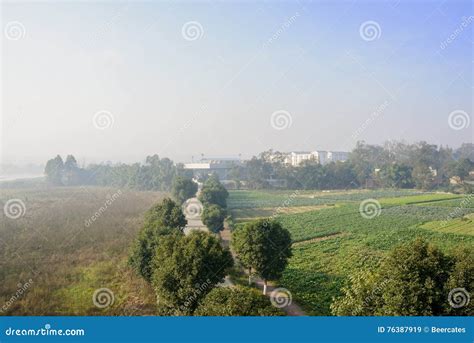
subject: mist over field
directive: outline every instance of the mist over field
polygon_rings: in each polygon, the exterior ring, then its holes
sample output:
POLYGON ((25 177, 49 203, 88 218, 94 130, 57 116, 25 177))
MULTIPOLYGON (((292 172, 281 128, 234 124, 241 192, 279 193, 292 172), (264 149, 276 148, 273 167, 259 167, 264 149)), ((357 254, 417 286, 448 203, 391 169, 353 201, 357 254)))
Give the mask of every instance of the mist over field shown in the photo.
POLYGON ((329 2, 205 1, 121 1, 19 2, 1 2, 0 239, 0 316, 474 316, 474 126, 472 122, 473 77, 472 32, 474 17, 470 1, 337 1, 329 2))

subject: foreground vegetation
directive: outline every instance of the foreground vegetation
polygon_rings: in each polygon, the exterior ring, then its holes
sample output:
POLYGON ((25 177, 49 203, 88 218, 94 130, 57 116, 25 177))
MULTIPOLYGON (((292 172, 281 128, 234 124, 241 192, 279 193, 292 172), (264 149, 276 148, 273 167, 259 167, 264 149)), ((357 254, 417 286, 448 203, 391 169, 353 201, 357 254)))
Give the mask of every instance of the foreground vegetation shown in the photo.
POLYGON ((0 224, 0 305, 0 315, 156 315, 156 299, 150 286, 133 272, 127 265, 129 247, 143 223, 143 214, 154 204, 163 198, 163 194, 158 192, 139 192, 97 187, 57 188, 13 189, 3 190, 0 194, 0 202, 2 206, 10 199, 20 199, 24 204, 23 215, 16 219, 7 218, 2 210, 0 224), (114 294, 114 304, 103 309, 96 307, 91 299, 96 289, 108 287, 114 294), (17 292, 28 284, 31 278, 31 284, 24 292, 17 292))
POLYGON ((311 315, 332 315, 331 306, 335 299, 341 296, 343 287, 348 285, 350 276, 361 270, 375 270, 397 244, 410 242, 420 237, 437 246, 445 253, 453 255, 464 246, 472 251, 474 243, 474 227, 472 219, 474 199, 469 195, 460 195, 445 193, 423 193, 410 191, 378 190, 374 191, 324 193, 311 191, 296 193, 289 191, 231 191, 228 203, 231 208, 238 226, 252 219, 251 215, 259 216, 259 207, 266 210, 273 209, 270 215, 290 231, 293 241, 293 256, 284 272, 279 285, 290 290, 294 299, 311 315), (376 199, 380 205, 379 214, 370 219, 364 218, 360 212, 360 203, 366 199, 376 199), (301 207, 306 208, 304 212, 290 213, 301 207), (325 205, 314 210, 309 205, 325 205), (248 203, 257 208, 246 209, 248 203), (240 222, 238 215, 243 216, 244 220, 240 222))

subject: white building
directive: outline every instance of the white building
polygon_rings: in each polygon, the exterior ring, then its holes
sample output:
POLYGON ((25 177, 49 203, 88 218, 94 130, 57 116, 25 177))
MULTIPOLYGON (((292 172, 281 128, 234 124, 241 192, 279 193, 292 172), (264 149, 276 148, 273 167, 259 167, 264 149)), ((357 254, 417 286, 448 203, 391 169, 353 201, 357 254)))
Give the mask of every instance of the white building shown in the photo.
POLYGON ((293 152, 289 153, 285 159, 285 163, 290 164, 293 166, 298 166, 304 161, 311 160, 315 161, 323 165, 327 164, 331 162, 342 161, 346 161, 348 158, 348 152, 332 151, 328 151, 316 150, 311 152, 305 151, 293 152))

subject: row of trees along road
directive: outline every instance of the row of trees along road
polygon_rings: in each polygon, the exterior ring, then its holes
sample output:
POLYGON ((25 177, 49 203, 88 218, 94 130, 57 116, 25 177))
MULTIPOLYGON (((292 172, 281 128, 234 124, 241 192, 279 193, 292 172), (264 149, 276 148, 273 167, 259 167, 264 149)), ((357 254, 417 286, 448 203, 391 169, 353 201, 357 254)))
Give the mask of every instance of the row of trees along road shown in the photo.
POLYGON ((146 213, 144 225, 132 247, 129 263, 137 273, 153 286, 160 304, 159 310, 161 314, 181 314, 188 315, 193 313, 199 303, 218 283, 222 281, 228 270, 233 264, 233 259, 228 249, 224 249, 213 235, 202 232, 193 232, 186 236, 182 232, 187 222, 179 205, 170 199, 166 198, 160 203, 154 206, 146 213))
MULTIPOLYGON (((229 250, 223 247, 215 234, 198 231, 192 232, 188 235, 183 235, 183 229, 187 223, 180 203, 195 195, 197 189, 191 180, 182 178, 174 180, 172 192, 179 203, 167 198, 147 211, 142 229, 132 247, 129 262, 133 269, 152 286, 159 300, 159 313, 165 315, 239 315, 243 316, 266 315, 282 315, 281 311, 271 305, 269 299, 254 289, 241 286, 221 288, 215 288, 223 279, 233 265, 233 259, 229 250)), ((291 241, 289 233, 274 221, 259 221, 247 225, 235 232, 233 241, 236 251, 244 266, 257 274, 265 280, 264 295, 266 291, 266 283, 268 279, 278 279, 287 263, 287 259, 291 256, 291 241)), ((227 192, 216 177, 210 177, 203 187, 201 198, 208 213, 224 211, 219 205, 226 205, 227 192)), ((207 224, 214 233, 222 229, 224 216, 209 215, 207 224)))
POLYGON ((199 199, 203 205, 204 209, 201 218, 204 224, 208 227, 211 232, 217 233, 224 229, 224 223, 227 213, 226 209, 227 207, 227 199, 229 194, 225 187, 220 182, 217 176, 213 174, 204 182, 202 189, 199 195, 199 199))

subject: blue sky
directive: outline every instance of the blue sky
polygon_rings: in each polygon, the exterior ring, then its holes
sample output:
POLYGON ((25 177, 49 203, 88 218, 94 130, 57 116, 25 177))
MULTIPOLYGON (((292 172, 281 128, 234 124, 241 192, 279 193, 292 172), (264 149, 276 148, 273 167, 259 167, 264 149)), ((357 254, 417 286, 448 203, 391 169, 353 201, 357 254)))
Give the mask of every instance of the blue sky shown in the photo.
POLYGON ((394 139, 412 142, 422 140, 455 147, 464 142, 472 142, 474 124, 472 120, 472 59, 474 12, 469 1, 374 1, 190 2, 90 2, 6 3, 2 4, 2 160, 7 161, 41 161, 55 154, 73 154, 89 161, 112 160, 133 161, 154 153, 184 161, 201 153, 214 156, 242 154, 248 156, 269 148, 280 150, 350 150, 359 138, 375 144, 394 139), (454 110, 472 122, 455 131, 449 124, 449 116, 454 110), (198 39, 183 36, 183 26, 190 22, 197 23, 198 39), (112 123, 101 129, 94 120, 98 112, 106 114, 112 123), (13 23, 19 23, 21 39, 13 39, 7 31, 13 23), (272 122, 272 113, 284 111, 284 128, 272 122), (360 33, 365 24, 375 29, 375 39, 368 33, 360 33))

